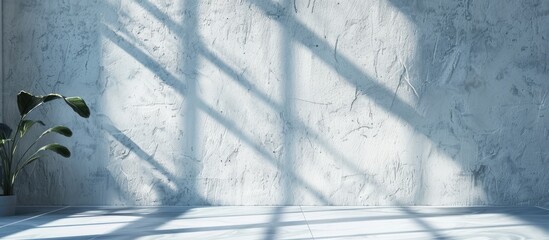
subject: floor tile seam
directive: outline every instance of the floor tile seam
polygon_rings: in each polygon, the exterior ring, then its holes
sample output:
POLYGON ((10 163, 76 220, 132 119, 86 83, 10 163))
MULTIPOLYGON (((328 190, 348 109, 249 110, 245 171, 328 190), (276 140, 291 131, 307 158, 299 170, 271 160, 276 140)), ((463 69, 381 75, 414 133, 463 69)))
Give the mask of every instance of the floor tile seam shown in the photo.
POLYGON ((549 209, 544 207, 538 206, 535 207, 543 210, 548 211, 549 211, 549 209))
POLYGON ((315 239, 314 234, 313 234, 308 222, 304 212, 303 211, 302 206, 299 206, 300 210, 305 221, 308 229, 313 240, 315 239))
POLYGON ((36 218, 52 213, 63 210, 70 207, 71 206, 66 206, 64 207, 50 211, 30 217, 14 222, 0 226, 0 228, 2 228, 16 224, 29 220, 36 218))

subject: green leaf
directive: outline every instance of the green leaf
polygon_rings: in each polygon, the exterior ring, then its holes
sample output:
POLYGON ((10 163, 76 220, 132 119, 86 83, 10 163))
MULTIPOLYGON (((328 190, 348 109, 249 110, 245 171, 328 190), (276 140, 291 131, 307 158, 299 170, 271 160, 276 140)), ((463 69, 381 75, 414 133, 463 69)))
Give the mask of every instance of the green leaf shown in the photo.
POLYGON ((44 102, 48 102, 57 99, 63 98, 63 96, 58 94, 49 94, 45 96, 36 96, 24 91, 20 91, 18 95, 17 96, 17 101, 20 114, 22 116, 27 114, 35 108, 40 105, 44 102))
POLYGON ((43 98, 35 96, 31 94, 24 91, 22 91, 17 95, 17 99, 18 107, 21 117, 22 116, 26 114, 39 105, 43 102, 43 98))
POLYGON ((3 123, 0 123, 0 139, 7 139, 11 136, 12 130, 9 126, 3 123))
POLYGON ((54 93, 50 93, 50 94, 43 96, 39 96, 42 97, 44 102, 48 102, 53 100, 58 99, 64 98, 65 97, 59 94, 54 93))
MULTIPOLYGON (((68 148, 62 145, 57 143, 52 143, 54 144, 49 144, 38 149, 36 153, 47 150, 54 152, 66 158, 70 157, 71 154, 68 148)), ((37 154, 32 154, 35 155, 37 154)))
POLYGON ((90 116, 90 110, 83 99, 79 97, 68 97, 64 98, 66 103, 78 114, 82 117, 87 118, 90 116))
POLYGON ((67 137, 71 137, 72 135, 72 131, 67 127, 59 125, 51 128, 45 131, 41 134, 40 138, 45 135, 53 132, 56 133, 60 134, 67 137))
POLYGON ((45 126, 45 125, 42 121, 24 120, 21 123, 19 131, 20 135, 20 137, 23 137, 32 126, 37 123, 43 126, 45 126))
POLYGON ((19 111, 21 116, 23 116, 27 114, 35 108, 45 102, 52 101, 58 99, 62 99, 78 114, 82 117, 87 118, 90 116, 90 111, 88 107, 83 99, 79 97, 65 97, 59 94, 53 93, 43 96, 36 96, 24 91, 22 91, 18 94, 17 99, 19 111))

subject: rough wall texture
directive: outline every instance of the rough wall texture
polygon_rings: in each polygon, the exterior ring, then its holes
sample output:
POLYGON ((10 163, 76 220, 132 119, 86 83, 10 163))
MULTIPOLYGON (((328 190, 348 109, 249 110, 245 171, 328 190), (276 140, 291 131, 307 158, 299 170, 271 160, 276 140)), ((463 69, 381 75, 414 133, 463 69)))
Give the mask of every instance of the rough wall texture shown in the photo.
POLYGON ((52 139, 68 144, 74 153, 71 159, 46 159, 31 167, 18 180, 16 189, 21 204, 185 205, 411 205, 543 204, 549 201, 549 113, 547 100, 549 91, 549 1, 475 0, 416 1, 402 0, 347 1, 305 0, 180 1, 154 0, 71 1, 67 0, 4 0, 4 98, 4 119, 14 122, 17 111, 13 101, 19 88, 37 93, 55 92, 83 96, 92 107, 93 115, 89 120, 79 119, 59 104, 52 104, 34 115, 50 124, 60 123, 73 127, 76 135, 71 139, 52 139))

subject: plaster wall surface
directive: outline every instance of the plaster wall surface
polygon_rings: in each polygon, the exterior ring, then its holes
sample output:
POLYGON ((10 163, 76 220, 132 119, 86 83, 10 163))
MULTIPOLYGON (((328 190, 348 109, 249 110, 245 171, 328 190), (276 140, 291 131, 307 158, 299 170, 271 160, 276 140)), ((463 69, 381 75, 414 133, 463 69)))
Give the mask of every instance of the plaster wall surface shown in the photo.
POLYGON ((3 12, 4 75, 3 112, 5 121, 14 122, 17 118, 15 96, 22 88, 38 95, 51 92, 82 96, 92 108, 92 117, 82 120, 60 103, 49 104, 30 117, 44 120, 48 125, 61 124, 73 127, 74 135, 71 139, 56 137, 49 140, 65 143, 74 153, 69 160, 53 156, 31 166, 17 179, 16 190, 20 204, 61 205, 469 205, 528 205, 543 204, 549 201, 549 107, 549 1, 472 0, 413 1, 402 0, 344 1, 299 0, 185 1, 145 0, 65 1, 5 0, 3 12))

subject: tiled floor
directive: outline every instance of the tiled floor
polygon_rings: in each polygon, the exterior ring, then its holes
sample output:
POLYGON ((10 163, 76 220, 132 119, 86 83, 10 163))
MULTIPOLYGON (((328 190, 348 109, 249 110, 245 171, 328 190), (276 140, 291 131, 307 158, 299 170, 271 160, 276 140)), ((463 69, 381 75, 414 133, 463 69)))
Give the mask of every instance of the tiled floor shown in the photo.
POLYGON ((101 207, 19 207, 16 216, 0 217, 0 236, 6 239, 239 239, 422 239, 549 239, 549 210, 536 207, 469 207, 465 208, 443 207, 308 207, 293 206, 289 207, 131 207, 127 208, 101 207))

